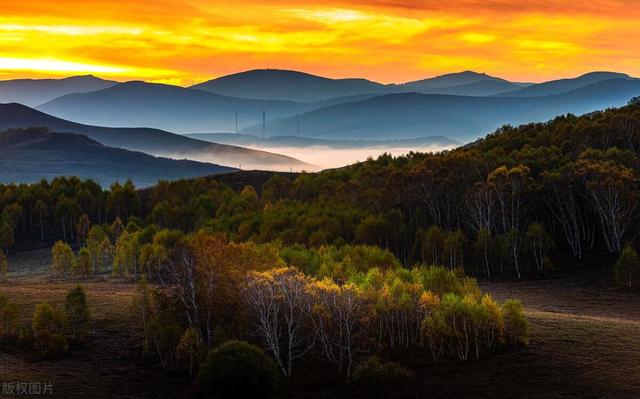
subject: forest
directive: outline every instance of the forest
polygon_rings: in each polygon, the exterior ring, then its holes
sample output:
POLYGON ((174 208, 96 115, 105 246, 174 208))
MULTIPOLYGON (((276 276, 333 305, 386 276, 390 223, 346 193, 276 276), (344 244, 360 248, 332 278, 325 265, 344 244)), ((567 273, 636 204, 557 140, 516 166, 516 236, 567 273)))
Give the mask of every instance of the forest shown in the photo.
MULTIPOLYGON (((223 397, 277 394, 283 380, 292 381, 318 364, 329 365, 356 390, 376 389, 375 381, 383 378, 399 397, 412 373, 395 361, 416 356, 465 362, 528 344, 529 333, 522 303, 514 298, 500 302, 481 292, 476 280, 519 280, 547 278, 576 272, 589 259, 596 259, 622 288, 635 289, 640 282, 640 264, 635 249, 638 232, 638 150, 640 146, 640 101, 634 99, 625 107, 580 116, 566 115, 544 123, 504 127, 485 138, 456 149, 433 154, 415 153, 400 157, 384 156, 343 168, 313 174, 243 173, 161 183, 151 188, 138 191, 130 181, 104 189, 94 182, 67 176, 30 185, 0 185, 0 271, 7 272, 7 253, 50 246, 55 279, 77 281, 99 277, 121 279, 137 283, 136 295, 129 309, 144 358, 194 377, 207 397, 223 397), (230 360, 254 371, 254 383, 242 383, 230 360), (243 393, 223 391, 242 385, 243 393)), ((30 331, 20 324, 10 297, 0 296, 1 342, 13 342, 42 357, 61 357, 82 340, 85 301, 82 286, 69 293, 65 311, 43 304, 37 306, 30 331)))
POLYGON ((633 99, 628 106, 580 116, 565 115, 545 123, 503 127, 485 138, 456 149, 435 154, 414 153, 401 157, 383 156, 344 168, 296 175, 274 173, 264 182, 257 179, 259 186, 233 184, 233 177, 213 177, 160 183, 153 188, 137 191, 130 181, 104 189, 94 182, 70 177, 37 184, 0 186, 0 245, 7 251, 60 240, 71 243, 83 243, 91 225, 111 225, 117 219, 126 226, 178 230, 186 233, 202 229, 227 235, 232 242, 277 243, 284 246, 300 245, 309 248, 363 244, 377 246, 393 253, 406 268, 418 263, 464 269, 466 274, 484 278, 515 278, 545 276, 594 254, 614 261, 626 245, 633 245, 638 234, 637 209, 640 132, 640 104, 633 99))

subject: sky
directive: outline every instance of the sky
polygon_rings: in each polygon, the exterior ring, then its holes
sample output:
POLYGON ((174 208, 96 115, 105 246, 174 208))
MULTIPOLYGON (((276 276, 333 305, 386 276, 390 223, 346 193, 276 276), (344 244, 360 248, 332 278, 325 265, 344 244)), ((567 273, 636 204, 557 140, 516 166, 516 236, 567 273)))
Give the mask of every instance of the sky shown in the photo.
POLYGON ((313 2, 237 0, 233 1, 177 0, 0 0, 0 79, 55 77, 90 74, 121 81, 135 79, 183 85, 194 84, 226 74, 257 68, 293 69, 335 78, 362 77, 386 83, 410 81, 446 73, 473 70, 516 81, 531 82, 574 76, 594 70, 612 70, 640 77, 640 0, 413 0, 326 0, 313 2))

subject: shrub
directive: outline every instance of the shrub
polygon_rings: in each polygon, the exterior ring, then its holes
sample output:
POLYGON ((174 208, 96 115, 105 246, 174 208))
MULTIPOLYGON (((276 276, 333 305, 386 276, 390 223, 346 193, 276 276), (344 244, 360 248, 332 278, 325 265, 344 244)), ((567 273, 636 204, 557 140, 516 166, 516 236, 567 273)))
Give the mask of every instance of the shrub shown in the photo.
POLYGON ((353 372, 348 381, 351 388, 358 394, 362 394, 368 397, 381 397, 385 398, 402 397, 406 396, 404 390, 410 384, 414 374, 397 363, 391 362, 383 362, 377 357, 372 356, 364 360, 355 367, 353 372))
POLYGON ((616 283, 619 287, 632 288, 640 286, 640 260, 635 250, 631 246, 626 246, 616 263, 614 267, 614 275, 616 283))
POLYGON ((91 274, 92 267, 92 263, 91 254, 87 248, 82 248, 78 254, 77 260, 73 263, 72 268, 73 274, 79 277, 84 278, 91 274))
POLYGON ((179 323, 181 319, 178 314, 178 298, 167 294, 161 290, 150 286, 143 276, 138 285, 137 294, 132 303, 131 309, 136 323, 140 326, 143 352, 145 356, 155 353, 163 367, 175 366, 176 352, 182 331, 179 323))
POLYGON ((426 339, 426 343, 430 350, 434 361, 439 359, 445 353, 445 345, 451 333, 451 330, 441 310, 437 309, 422 321, 422 329, 424 336, 426 339))
POLYGON ((68 352, 68 343, 63 334, 64 328, 64 315, 58 308, 46 303, 37 304, 32 322, 32 328, 35 340, 35 348, 39 355, 44 358, 57 358, 62 356, 68 352))
POLYGON ((514 345, 520 344, 524 345, 528 345, 529 329, 528 322, 524 314, 524 308, 521 301, 513 299, 508 299, 502 306, 502 310, 505 328, 505 338, 508 343, 514 345))
POLYGON ((89 310, 84 289, 79 285, 68 292, 65 302, 65 311, 69 327, 71 331, 71 340, 78 342, 83 338, 86 332, 90 316, 89 310))
POLYGON ((10 302, 6 295, 0 293, 0 340, 6 340, 18 336, 20 328, 18 311, 16 305, 10 302))
POLYGON ((69 245, 61 241, 57 241, 54 245, 52 249, 52 254, 53 262, 52 266, 54 270, 57 274, 62 276, 67 277, 72 268, 75 261, 74 253, 73 252, 69 245))
POLYGON ((425 289, 441 295, 448 293, 457 293, 461 292, 461 281, 454 271, 450 271, 443 267, 427 267, 421 269, 422 279, 422 283, 425 289))
POLYGON ((9 223, 3 223, 0 227, 0 251, 4 252, 5 254, 8 253, 10 248, 15 244, 14 229, 9 223))
POLYGON ((193 376, 193 372, 195 364, 201 353, 201 341, 200 335, 197 329, 193 327, 189 327, 183 334, 178 344, 176 352, 178 360, 182 365, 185 368, 189 371, 190 376, 193 376))
POLYGON ((278 388, 279 372, 277 366, 262 350, 245 342, 239 341, 229 341, 210 351, 199 372, 198 379, 205 393, 207 398, 233 398, 237 399, 248 398, 273 398, 278 388))
POLYGON ((7 258, 3 251, 1 249, 0 252, 0 276, 3 276, 7 274, 8 268, 8 263, 7 258))

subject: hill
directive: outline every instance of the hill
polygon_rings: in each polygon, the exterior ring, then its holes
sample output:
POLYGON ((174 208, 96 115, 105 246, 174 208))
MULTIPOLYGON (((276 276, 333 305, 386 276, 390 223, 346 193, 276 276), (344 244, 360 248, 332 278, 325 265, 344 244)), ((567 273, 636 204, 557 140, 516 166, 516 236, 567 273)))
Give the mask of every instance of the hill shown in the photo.
POLYGON ((375 95, 408 92, 412 92, 483 96, 496 94, 501 92, 519 89, 527 84, 509 82, 503 79, 470 71, 448 74, 401 84, 390 84, 386 85, 364 79, 332 79, 295 71, 279 70, 268 70, 253 70, 225 76, 192 86, 191 87, 229 96, 264 99, 290 100, 304 102, 316 102, 337 97, 345 98, 363 95, 375 95))
POLYGON ((155 184, 160 180, 173 180, 234 171, 235 169, 207 163, 154 157, 147 154, 105 146, 83 135, 67 133, 52 133, 45 129, 9 130, 0 134, 0 183, 30 183, 62 176, 77 176, 83 179, 92 179, 106 187, 116 181, 124 182, 129 177, 136 185, 144 187, 155 184))
POLYGON ((61 118, 94 125, 126 127, 137 127, 142 126, 162 129, 180 133, 187 133, 201 131, 224 131, 233 132, 236 128, 236 111, 238 115, 238 122, 240 127, 262 122, 262 112, 265 111, 268 118, 289 116, 315 108, 310 105, 286 101, 256 100, 229 97, 200 90, 190 89, 169 85, 133 81, 116 85, 107 89, 81 94, 72 94, 61 97, 42 105, 36 108, 42 111, 61 118))
POLYGON ((620 73, 608 72, 591 72, 575 78, 562 79, 550 81, 533 85, 513 91, 506 91, 498 95, 505 97, 535 97, 561 94, 610 79, 632 79, 629 75, 620 73))
POLYGON ((7 103, 14 102, 33 107, 71 93, 84 93, 107 88, 116 84, 118 82, 102 79, 89 75, 87 76, 77 76, 60 79, 21 79, 0 81, 0 103, 7 103))
POLYGON ((414 91, 423 93, 440 94, 449 94, 472 95, 464 92, 463 88, 468 85, 477 84, 483 82, 499 83, 501 85, 493 87, 511 88, 513 89, 522 87, 527 84, 510 82, 504 79, 491 76, 484 73, 480 73, 472 71, 462 71, 464 72, 446 74, 420 80, 408 82, 397 86, 406 91, 414 91), (455 87, 458 87, 457 92, 453 92, 455 87), (446 89, 451 88, 448 93, 446 89))
MULTIPOLYGON (((516 120, 519 115, 528 111, 534 105, 532 100, 514 102, 510 99, 411 93, 404 93, 380 96, 362 101, 326 107, 293 117, 271 121, 267 125, 267 135, 295 135, 299 127, 301 134, 306 137, 354 140, 363 139, 376 140, 414 138, 433 135, 440 135, 458 141, 465 141, 478 135, 490 131, 503 124, 516 120)), ((260 126, 254 126, 243 130, 246 134, 259 134, 260 126)))
MULTIPOLYGON (((391 250, 408 264, 433 262, 455 266, 444 238, 464 233, 454 257, 464 256, 465 272, 493 278, 570 274, 590 268, 609 274, 624 245, 636 243, 640 228, 634 221, 640 216, 638 174, 640 139, 640 102, 636 99, 627 106, 576 116, 560 116, 545 122, 525 124, 517 127, 505 126, 470 144, 439 153, 414 153, 398 157, 387 154, 364 162, 311 175, 303 174, 289 182, 274 178, 257 191, 267 198, 280 200, 278 209, 259 210, 245 216, 245 223, 259 219, 264 223, 245 233, 245 237, 261 237, 312 246, 321 238, 322 242, 372 243, 391 250), (484 256, 478 253, 478 243, 485 239, 478 232, 484 229, 490 232, 490 241, 511 246, 510 252, 504 252, 504 247, 486 246, 484 256), (530 251, 533 242, 546 248, 534 256, 530 251), (325 220, 322 228, 308 229, 307 224, 325 220), (612 197, 616 204, 615 209, 608 207, 612 197), (520 237, 512 241, 512 234, 520 237), (436 254, 429 252, 438 247, 436 254)), ((217 225, 232 230, 243 222, 235 218, 217 225)))
MULTIPOLYGON (((600 109, 624 105, 631 98, 640 94, 640 80, 612 79, 593 84, 561 95, 538 97, 479 97, 408 93, 386 95, 355 102, 326 107, 293 117, 271 121, 267 125, 267 135, 295 135, 298 130, 304 137, 342 139, 397 139, 439 135, 463 142, 475 139, 505 124, 517 124, 544 120, 567 113, 583 114, 600 109)), ((244 133, 255 134, 259 132, 258 125, 243 130, 244 133)))
POLYGON ((85 125, 58 118, 19 104, 0 104, 0 130, 5 130, 11 128, 24 128, 32 126, 44 126, 54 131, 76 133, 83 134, 106 146, 114 147, 143 152, 154 155, 171 157, 197 159, 229 166, 237 166, 241 164, 248 167, 271 169, 301 169, 308 165, 296 159, 277 154, 237 147, 211 143, 198 140, 156 129, 146 128, 113 128, 85 125))
POLYGON ((341 97, 369 93, 388 93, 395 90, 391 87, 364 79, 331 79, 296 71, 272 69, 258 69, 225 76, 192 86, 193 88, 227 96, 260 99, 285 100, 304 102, 314 102, 336 97, 341 97))
POLYGON ((423 93, 469 96, 489 96, 501 93, 507 91, 522 88, 520 84, 510 82, 501 80, 487 79, 460 85, 429 89, 418 90, 423 93))

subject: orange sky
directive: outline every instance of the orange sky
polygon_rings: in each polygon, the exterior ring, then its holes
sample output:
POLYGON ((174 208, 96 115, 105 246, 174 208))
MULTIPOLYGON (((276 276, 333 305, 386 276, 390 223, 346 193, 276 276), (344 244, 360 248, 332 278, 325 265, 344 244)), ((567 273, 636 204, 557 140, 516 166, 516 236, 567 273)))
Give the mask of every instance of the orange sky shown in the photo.
POLYGON ((228 73, 257 68, 295 69, 332 77, 364 77, 384 82, 400 82, 469 69, 520 81, 533 81, 572 76, 594 70, 612 70, 640 76, 640 0, 421 0, 412 1, 394 0, 328 0, 313 2, 239 0, 231 1, 177 0, 83 0, 0 0, 0 79, 91 74, 118 80, 139 79, 187 85, 228 73))

